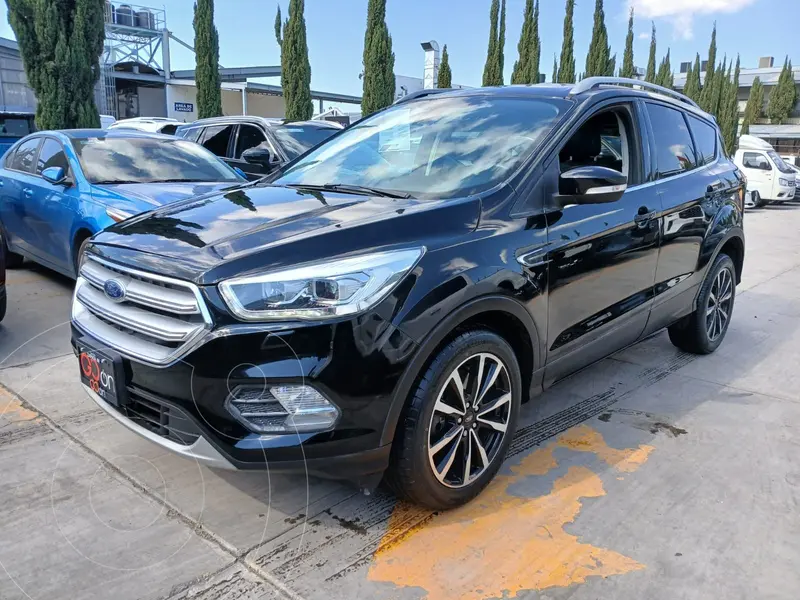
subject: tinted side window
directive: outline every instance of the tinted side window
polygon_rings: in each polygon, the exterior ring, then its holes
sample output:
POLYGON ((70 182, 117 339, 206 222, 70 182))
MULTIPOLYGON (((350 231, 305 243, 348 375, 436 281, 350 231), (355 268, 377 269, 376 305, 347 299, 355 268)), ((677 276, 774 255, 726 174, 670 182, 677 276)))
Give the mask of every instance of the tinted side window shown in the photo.
POLYGON ((692 133, 694 137, 697 155, 698 164, 702 166, 710 163, 714 161, 716 157, 717 133, 713 127, 699 119, 690 116, 688 117, 692 133))
POLYGON ((263 132, 258 127, 250 125, 241 125, 239 131, 234 158, 238 159, 241 158, 242 152, 248 149, 256 147, 266 142, 266 138, 263 132))
POLYGON ((646 105, 654 133, 659 179, 665 178, 691 170, 698 166, 691 138, 685 119, 680 111, 661 105, 647 103, 646 105))
POLYGON ((41 174, 44 169, 52 167, 61 167, 66 174, 69 169, 69 163, 63 148, 59 142, 48 137, 43 143, 42 147, 39 153, 36 170, 37 174, 41 174))
POLYGON ((25 142, 18 147, 10 166, 11 169, 32 173, 34 172, 34 165, 38 148, 41 141, 41 138, 35 138, 25 142))
POLYGON ((219 126, 211 126, 206 129, 201 142, 204 147, 214 154, 221 157, 227 157, 229 141, 234 128, 234 125, 221 125, 219 126))
POLYGON ((176 136, 191 141, 196 142, 203 130, 203 129, 199 127, 191 128, 181 129, 176 132, 176 136))

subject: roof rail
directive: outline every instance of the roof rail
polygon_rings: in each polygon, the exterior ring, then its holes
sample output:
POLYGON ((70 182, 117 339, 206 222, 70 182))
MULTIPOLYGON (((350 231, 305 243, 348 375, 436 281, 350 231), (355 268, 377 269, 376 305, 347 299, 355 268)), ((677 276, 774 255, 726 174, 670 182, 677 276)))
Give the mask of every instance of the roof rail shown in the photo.
POLYGON ((440 93, 449 91, 453 90, 449 88, 430 88, 411 92, 396 100, 393 104, 398 104, 423 97, 440 93))
POLYGON ((572 89, 569 95, 574 96, 602 86, 634 86, 663 95, 669 96, 696 108, 700 109, 699 105, 693 100, 685 95, 670 89, 654 84, 645 81, 627 78, 617 77, 588 77, 577 83, 572 89))

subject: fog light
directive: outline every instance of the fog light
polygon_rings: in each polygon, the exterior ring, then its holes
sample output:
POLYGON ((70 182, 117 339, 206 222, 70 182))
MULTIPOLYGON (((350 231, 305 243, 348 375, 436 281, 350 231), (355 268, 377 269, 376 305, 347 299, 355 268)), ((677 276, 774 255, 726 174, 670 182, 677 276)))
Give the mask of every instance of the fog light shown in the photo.
POLYGON ((241 386, 236 388, 226 402, 229 412, 251 430, 261 433, 284 433, 325 431, 333 427, 339 416, 339 409, 314 388, 304 385, 282 385, 265 388, 261 386, 241 386))

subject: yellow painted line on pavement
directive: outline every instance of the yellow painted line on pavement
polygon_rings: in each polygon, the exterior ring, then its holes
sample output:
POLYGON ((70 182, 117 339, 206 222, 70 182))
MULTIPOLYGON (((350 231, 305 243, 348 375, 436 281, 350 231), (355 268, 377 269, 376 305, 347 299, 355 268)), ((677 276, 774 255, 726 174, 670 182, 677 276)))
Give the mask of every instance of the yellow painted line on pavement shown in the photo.
POLYGON ((511 468, 512 475, 499 475, 476 500, 460 508, 432 516, 417 528, 399 535, 398 528, 409 510, 419 510, 404 504, 396 507, 384 538, 386 542, 376 553, 368 575, 371 581, 390 582, 397 586, 423 588, 427 600, 481 600, 494 597, 515 597, 519 591, 563 587, 584 582, 590 576, 607 577, 644 569, 644 565, 615 551, 579 542, 578 537, 567 533, 564 528, 576 518, 582 507, 581 499, 606 495, 600 476, 584 466, 570 466, 565 475, 558 478, 548 494, 535 498, 512 495, 508 489, 528 477, 544 475, 559 466, 553 452, 558 447, 592 453, 618 471, 629 473, 636 471, 648 458, 654 447, 642 445, 636 448, 619 450, 608 446, 600 433, 584 424, 570 429, 548 445, 528 455, 511 468))
POLYGON ((40 415, 36 412, 28 409, 23 406, 18 398, 8 393, 6 390, 0 389, 0 421, 7 421, 12 423, 30 421, 35 419, 40 415))

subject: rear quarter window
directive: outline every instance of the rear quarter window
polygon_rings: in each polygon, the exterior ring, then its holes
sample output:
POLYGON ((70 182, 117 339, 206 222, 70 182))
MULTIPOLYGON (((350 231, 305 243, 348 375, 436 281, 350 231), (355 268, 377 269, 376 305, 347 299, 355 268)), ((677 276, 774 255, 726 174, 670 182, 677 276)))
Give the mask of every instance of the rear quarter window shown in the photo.
POLYGON ((698 165, 701 166, 713 162, 716 158, 718 136, 715 128, 703 121, 689 115, 688 118, 693 136, 694 136, 698 165))

